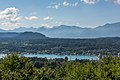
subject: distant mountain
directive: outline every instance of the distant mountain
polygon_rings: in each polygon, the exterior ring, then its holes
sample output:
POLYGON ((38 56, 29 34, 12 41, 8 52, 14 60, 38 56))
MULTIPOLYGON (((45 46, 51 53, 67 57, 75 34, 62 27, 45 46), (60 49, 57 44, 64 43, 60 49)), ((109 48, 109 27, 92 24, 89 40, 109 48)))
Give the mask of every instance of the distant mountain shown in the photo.
POLYGON ((70 26, 64 25, 56 26, 52 28, 48 28, 44 27, 35 28, 31 27, 32 28, 27 28, 23 27, 17 28, 9 32, 22 32, 29 31, 36 32, 44 34, 49 37, 56 38, 91 38, 106 37, 120 37, 120 22, 116 22, 118 23, 108 24, 106 24, 102 26, 99 26, 95 28, 82 28, 78 26, 70 26))
POLYGON ((44 39, 48 38, 44 35, 40 33, 34 32, 23 32, 25 33, 21 33, 14 38, 21 39, 44 39))
POLYGON ((110 24, 105 24, 104 26, 100 26, 96 28, 95 27, 95 31, 99 33, 101 36, 108 37, 120 37, 120 22, 116 23, 110 24))
POLYGON ((44 39, 49 38, 44 35, 40 33, 34 32, 25 32, 21 33, 13 32, 0 32, 0 39, 6 38, 10 39, 8 38, 13 39, 44 39))
POLYGON ((69 38, 80 37, 80 35, 83 31, 87 29, 88 28, 83 28, 76 26, 71 26, 63 25, 59 25, 61 26, 56 26, 52 28, 41 27, 37 28, 29 28, 21 27, 13 30, 10 32, 22 32, 29 31, 36 32, 44 34, 49 37, 56 38, 69 38))
POLYGON ((15 37, 19 35, 19 33, 13 32, 0 32, 0 38, 11 38, 15 37))
POLYGON ((39 28, 38 27, 37 32, 40 32, 50 37, 52 37, 55 38, 53 37, 58 38, 71 38, 80 37, 80 34, 86 29, 75 26, 72 26, 60 25, 62 26, 58 26, 51 28, 39 28))

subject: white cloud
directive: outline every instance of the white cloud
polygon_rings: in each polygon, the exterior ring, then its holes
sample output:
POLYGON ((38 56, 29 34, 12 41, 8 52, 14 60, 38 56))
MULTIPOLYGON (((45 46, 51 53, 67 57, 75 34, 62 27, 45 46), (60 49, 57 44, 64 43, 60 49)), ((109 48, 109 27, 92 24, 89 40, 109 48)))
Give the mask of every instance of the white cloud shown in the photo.
POLYGON ((3 19, 8 19, 9 20, 10 19, 17 18, 17 13, 18 9, 14 8, 6 8, 5 10, 0 12, 0 20, 3 19))
POLYGON ((59 3, 57 4, 53 4, 47 7, 48 8, 58 9, 61 4, 59 3))
POLYGON ((97 0, 80 0, 83 2, 87 4, 94 4, 99 1, 97 0))
POLYGON ((2 26, 14 26, 12 27, 17 26, 18 26, 19 22, 21 18, 18 14, 18 10, 19 11, 17 8, 13 7, 9 8, 7 8, 4 10, 0 12, 0 22, 2 26))
POLYGON ((116 4, 120 5, 120 0, 105 0, 106 2, 109 1, 107 2, 112 2, 116 4))
POLYGON ((43 26, 47 28, 48 28, 52 27, 48 24, 41 24, 41 26, 43 26))
POLYGON ((69 6, 71 4, 65 1, 63 2, 63 6, 69 6))
POLYGON ((22 25, 20 23, 8 22, 4 22, 0 24, 3 26, 10 27, 16 27, 22 25))
POLYGON ((115 0, 116 3, 120 4, 120 0, 115 0))
POLYGON ((120 0, 111 0, 111 1, 120 5, 120 0))
POLYGON ((40 19, 36 16, 32 16, 28 17, 25 17, 26 20, 35 20, 40 19))
POLYGON ((65 1, 61 3, 59 3, 55 4, 57 3, 52 3, 48 6, 46 7, 49 8, 57 9, 61 6, 63 6, 68 7, 66 6, 74 7, 78 5, 78 2, 70 3, 66 1, 65 1))
POLYGON ((78 5, 78 2, 73 3, 69 3, 65 1, 63 2, 63 6, 69 6, 74 7, 78 5))
POLYGON ((42 19, 45 21, 54 19, 52 18, 54 17, 52 17, 48 16, 42 19))

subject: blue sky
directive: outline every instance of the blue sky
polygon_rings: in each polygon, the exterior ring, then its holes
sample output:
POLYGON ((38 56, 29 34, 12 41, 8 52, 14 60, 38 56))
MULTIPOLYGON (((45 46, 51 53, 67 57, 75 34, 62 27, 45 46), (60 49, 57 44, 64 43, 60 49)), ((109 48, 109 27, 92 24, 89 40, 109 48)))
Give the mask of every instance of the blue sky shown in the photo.
POLYGON ((12 29, 20 27, 38 27, 45 26, 50 27, 62 25, 72 25, 84 27, 96 27, 100 25, 105 25, 103 24, 109 23, 120 22, 120 0, 0 0, 0 23, 1 29, 12 29))

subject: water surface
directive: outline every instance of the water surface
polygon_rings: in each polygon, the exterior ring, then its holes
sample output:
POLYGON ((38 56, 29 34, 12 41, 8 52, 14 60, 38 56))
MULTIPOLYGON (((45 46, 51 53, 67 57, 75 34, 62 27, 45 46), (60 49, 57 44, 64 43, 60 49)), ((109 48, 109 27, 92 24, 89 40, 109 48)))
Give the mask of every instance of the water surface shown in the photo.
MULTIPOLYGON (((45 58, 46 57, 48 59, 59 58, 63 58, 68 57, 68 60, 75 60, 76 58, 81 60, 82 59, 96 60, 97 60, 97 57, 95 56, 91 56, 77 55, 66 55, 52 54, 20 54, 23 56, 28 57, 32 57, 45 58)), ((3 58, 5 55, 6 54, 0 54, 0 58, 3 58)))
POLYGON ((22 54, 23 56, 28 57, 36 57, 41 58, 39 57, 44 58, 46 57, 48 59, 59 58, 63 58, 68 57, 68 60, 75 60, 76 58, 81 60, 82 59, 96 60, 98 58, 95 56, 88 56, 74 55, 64 55, 50 54, 22 54))

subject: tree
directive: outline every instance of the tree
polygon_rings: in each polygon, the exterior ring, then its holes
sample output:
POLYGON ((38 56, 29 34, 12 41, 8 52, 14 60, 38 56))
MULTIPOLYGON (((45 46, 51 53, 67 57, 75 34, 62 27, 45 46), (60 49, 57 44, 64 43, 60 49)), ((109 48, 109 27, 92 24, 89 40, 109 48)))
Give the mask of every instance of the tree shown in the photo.
POLYGON ((35 71, 34 68, 29 59, 25 58, 26 57, 19 56, 16 54, 10 54, 5 57, 3 59, 0 63, 1 78, 4 80, 30 80, 34 77, 35 73, 34 75, 35 71))
POLYGON ((68 61, 68 57, 66 55, 65 60, 68 61))

